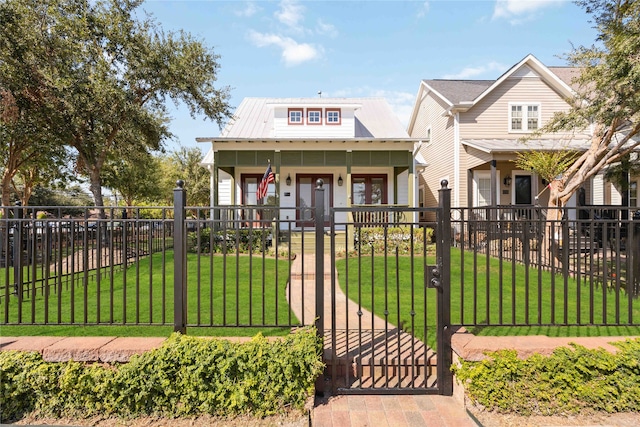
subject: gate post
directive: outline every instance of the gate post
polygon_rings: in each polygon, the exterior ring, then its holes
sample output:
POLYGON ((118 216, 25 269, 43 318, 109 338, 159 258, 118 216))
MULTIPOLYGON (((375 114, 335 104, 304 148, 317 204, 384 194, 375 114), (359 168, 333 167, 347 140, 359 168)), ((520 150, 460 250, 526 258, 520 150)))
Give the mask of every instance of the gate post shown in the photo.
POLYGON ((324 182, 321 178, 316 181, 315 198, 315 252, 315 286, 315 316, 316 328, 320 337, 324 337, 324 190, 323 186, 324 182))
POLYGON ((448 180, 442 180, 439 192, 439 208, 440 220, 438 224, 437 251, 437 261, 440 272, 441 285, 438 289, 438 300, 437 321, 438 325, 437 340, 438 345, 437 354, 437 375, 439 387, 439 394, 449 396, 453 394, 453 374, 451 370, 452 360, 452 351, 451 340, 452 336, 450 314, 451 302, 450 279, 451 263, 450 259, 451 243, 451 189, 447 188, 448 180))
POLYGON ((186 191, 184 188, 184 181, 178 179, 177 186, 173 191, 174 193, 174 332, 178 332, 182 334, 186 334, 186 322, 187 318, 186 313, 186 251, 185 224, 186 191))
POLYGON ((19 303, 18 308, 19 313, 21 313, 22 304, 23 268, 22 230, 23 228, 22 222, 23 214, 22 205, 20 201, 15 202, 14 215, 14 221, 13 244, 13 261, 14 283, 14 288, 13 292, 16 294, 19 303))

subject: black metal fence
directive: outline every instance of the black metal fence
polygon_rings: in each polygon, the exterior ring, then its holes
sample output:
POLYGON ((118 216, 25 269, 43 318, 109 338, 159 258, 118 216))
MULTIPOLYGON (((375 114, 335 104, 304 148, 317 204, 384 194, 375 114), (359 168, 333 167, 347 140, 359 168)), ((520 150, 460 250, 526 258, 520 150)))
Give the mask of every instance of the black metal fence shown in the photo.
POLYGON ((460 259, 453 262, 452 297, 452 322, 457 325, 517 326, 528 325, 553 326, 604 325, 640 325, 640 211, 622 207, 608 206, 549 209, 533 206, 501 206, 452 210, 452 231, 454 245, 459 249, 451 253, 460 259))
MULTIPOLYGON (((314 267, 302 262, 320 246, 329 247, 312 228, 295 218, 312 218, 318 213, 308 210, 296 214, 292 208, 248 206, 212 208, 187 207, 183 190, 177 188, 175 207, 104 208, 102 212, 94 208, 0 207, 0 324, 68 325, 163 325, 182 330, 187 327, 236 327, 287 328, 313 323, 286 293, 293 273, 305 278, 314 267)), ((640 325, 640 213, 632 209, 611 206, 552 209, 521 206, 451 208, 451 324, 467 326, 572 325, 640 325)), ((382 242, 371 223, 358 223, 346 217, 341 220, 344 233, 334 238, 334 252, 343 257, 364 257, 362 249, 382 242)), ((357 211, 358 219, 374 215, 377 228, 397 227, 410 222, 426 229, 437 229, 439 224, 419 223, 420 209, 369 207, 357 211)), ((432 261, 415 257, 412 262, 424 267, 432 261)), ((386 233, 386 237, 406 236, 399 232, 386 233)), ((435 245, 424 252, 435 251, 435 245)), ((411 255, 405 251, 399 257, 411 255)))

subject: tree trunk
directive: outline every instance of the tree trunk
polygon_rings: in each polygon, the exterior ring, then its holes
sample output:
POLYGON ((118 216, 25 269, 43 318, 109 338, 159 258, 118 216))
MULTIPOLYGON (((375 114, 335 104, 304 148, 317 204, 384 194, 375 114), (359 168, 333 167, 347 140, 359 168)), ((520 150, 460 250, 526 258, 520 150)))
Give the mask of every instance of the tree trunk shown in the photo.
POLYGON ((560 250, 562 243, 562 233, 559 225, 562 218, 562 208, 564 204, 560 196, 564 188, 564 180, 553 180, 549 185, 550 192, 547 212, 546 217, 545 231, 542 244, 542 255, 546 262, 550 264, 550 261, 555 257, 559 266, 561 261, 560 250))

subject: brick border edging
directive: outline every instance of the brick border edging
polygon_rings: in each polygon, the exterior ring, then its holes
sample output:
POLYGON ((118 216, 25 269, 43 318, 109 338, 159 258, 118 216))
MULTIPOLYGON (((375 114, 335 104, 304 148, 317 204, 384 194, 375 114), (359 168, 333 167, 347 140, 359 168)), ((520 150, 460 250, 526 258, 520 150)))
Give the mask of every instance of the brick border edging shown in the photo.
MULTIPOLYGON (((36 336, 4 337, 0 336, 0 351, 7 350, 39 352, 46 362, 63 362, 71 360, 82 362, 123 363, 128 362, 132 355, 145 353, 161 346, 169 338, 165 337, 70 337, 36 336)), ((235 342, 243 342, 250 341, 253 337, 202 337, 229 340, 235 342)), ((269 339, 277 339, 280 337, 265 337, 269 339)))
POLYGON ((452 346, 454 354, 467 361, 479 361, 487 358, 484 352, 508 349, 512 349, 517 351, 519 357, 525 358, 535 353, 549 356, 557 347, 566 347, 573 343, 577 344, 589 349, 602 348, 614 354, 618 348, 610 343, 631 339, 640 338, 635 336, 612 336, 590 337, 549 337, 541 335, 527 336, 477 336, 463 329, 452 335, 452 346))

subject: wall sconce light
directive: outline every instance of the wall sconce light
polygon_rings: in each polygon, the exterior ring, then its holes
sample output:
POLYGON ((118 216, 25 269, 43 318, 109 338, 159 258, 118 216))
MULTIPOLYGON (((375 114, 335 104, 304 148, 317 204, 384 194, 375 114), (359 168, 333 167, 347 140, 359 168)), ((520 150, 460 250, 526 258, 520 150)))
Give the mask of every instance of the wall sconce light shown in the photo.
POLYGON ((512 180, 513 179, 509 176, 508 176, 504 178, 503 182, 505 186, 506 187, 510 187, 512 180))
POLYGON ((338 181, 338 186, 342 186, 343 184, 343 177, 342 179, 341 175, 340 173, 337 183, 338 181))
POLYGON ((285 181, 287 186, 290 186, 292 181, 291 180, 290 174, 289 173, 285 181))

